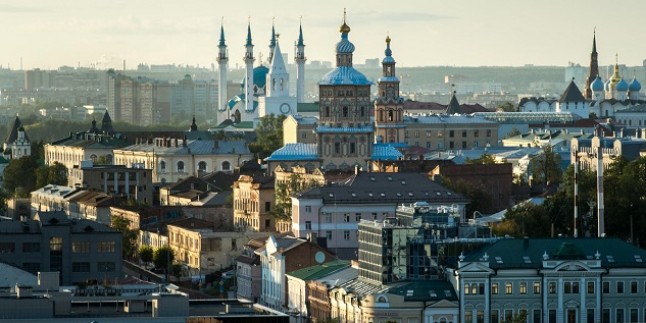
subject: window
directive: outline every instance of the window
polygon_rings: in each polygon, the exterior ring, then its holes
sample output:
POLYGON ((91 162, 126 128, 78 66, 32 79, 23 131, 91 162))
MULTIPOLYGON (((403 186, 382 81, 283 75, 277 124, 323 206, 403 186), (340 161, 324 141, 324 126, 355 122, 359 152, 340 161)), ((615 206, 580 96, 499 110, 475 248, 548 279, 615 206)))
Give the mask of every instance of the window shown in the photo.
POLYGON ((465 138, 467 137, 467 132, 468 131, 464 130, 462 132, 462 137, 465 138))
POLYGON ((513 287, 512 283, 508 282, 506 283, 505 284, 505 293, 508 295, 512 294, 512 289, 513 287))
POLYGON ((572 293, 574 294, 578 294, 579 292, 579 282, 572 282, 572 293))
POLYGON ((497 295, 498 293, 498 283, 492 283, 491 288, 491 292, 493 295, 497 295))
POLYGON ((602 322, 605 323, 610 323, 610 309, 604 308, 602 311, 602 322))
POLYGON ((324 217, 326 223, 331 223, 332 221, 332 217, 330 213, 326 213, 325 212, 324 217))
POLYGON ((357 213, 356 212, 355 217, 356 222, 360 222, 361 218, 361 213, 357 213))
POLYGON ((613 321, 617 323, 621 323, 625 322, 624 313, 624 309, 619 308, 615 310, 617 311, 616 312, 615 321, 613 321))
POLYGON ((474 130, 474 137, 477 137, 475 138, 479 137, 479 130, 474 130))
POLYGON ((23 253, 36 253, 40 252, 40 243, 36 242, 26 242, 24 243, 23 244, 23 253))
POLYGON ((454 137, 454 130, 450 130, 449 133, 449 137, 452 138, 454 137))
POLYGON ((348 107, 346 106, 345 105, 342 109, 342 114, 344 118, 347 118, 348 116, 348 107))
POLYGON ((533 322, 537 323, 542 322, 541 311, 541 310, 536 309, 534 310, 533 311, 533 322))
POLYGON ((350 231, 346 231, 348 230, 344 231, 344 239, 346 240, 350 240, 350 231))
POLYGON ((550 282, 548 286, 548 290, 549 294, 555 294, 556 292, 556 283, 554 282, 550 282))
POLYGON ((602 292, 605 294, 609 293, 610 287, 610 283, 608 282, 603 282, 602 287, 602 292))
POLYGON ((88 241, 76 241, 72 242, 72 252, 75 253, 89 253, 90 251, 90 242, 88 241))
POLYGON ((636 281, 632 281, 631 284, 631 293, 633 293, 633 294, 637 293, 638 287, 638 283, 636 281))
POLYGON ((472 312, 469 311, 465 311, 465 322, 472 322, 473 320, 472 316, 472 312))
POLYGON ((326 231, 326 238, 327 240, 331 240, 332 238, 332 231, 326 231))
POLYGON ((479 294, 484 295, 485 293, 484 287, 484 283, 480 283, 479 285, 478 283, 478 290, 479 294))
POLYGON ((341 147, 339 142, 337 142, 334 144, 334 148, 335 154, 340 154, 341 152, 341 147))
POLYGON ((305 229, 307 230, 311 230, 312 228, 311 221, 306 221, 305 224, 305 229))
POLYGON ((50 251, 60 251, 62 250, 63 240, 63 239, 64 238, 55 236, 50 239, 50 251))
POLYGON ((202 161, 201 160, 198 164, 198 170, 201 172, 206 172, 207 168, 207 166, 206 162, 202 161))
POLYGON ((484 311, 480 310, 476 312, 476 322, 479 323, 484 323, 484 311))
POLYGON ((491 310, 490 321, 492 323, 499 323, 499 311, 497 310, 491 310))
POLYGON ((504 313, 505 321, 507 322, 511 322, 513 318, 513 310, 505 310, 505 315, 504 313))
MULTIPOLYGON (((595 309, 587 309, 587 323, 595 323, 595 309)), ((535 322, 537 322, 536 320, 535 322)))
POLYGON ((225 162, 222 162, 222 170, 225 171, 229 171, 231 167, 230 164, 231 163, 227 161, 223 161, 225 162))
POLYGON ((72 265, 72 272, 78 273, 85 272, 90 272, 90 263, 88 262, 73 262, 72 265))
POLYGON ((489 128, 486 132, 486 137, 491 137, 492 132, 489 128))
POLYGON ((305 212, 310 213, 312 212, 312 207, 310 206, 305 206, 305 212))
POLYGON ((345 214, 344 217, 344 221, 346 222, 350 222, 350 216, 349 214, 345 214))
POLYGON ((533 293, 536 294, 540 294, 541 292, 541 286, 540 282, 534 282, 533 285, 533 293))
POLYGON ((519 290, 520 294, 526 294, 527 292, 527 283, 525 282, 521 282, 519 286, 519 290))
POLYGON ((114 262, 98 262, 97 265, 97 271, 100 272, 115 272, 116 270, 116 266, 114 262))
POLYGON ((184 172, 184 163, 183 161, 179 161, 177 164, 177 172, 184 172))
POLYGON ((565 282, 564 285, 564 293, 566 294, 570 294, 571 292, 571 282, 565 282))
POLYGON ((270 212, 271 210, 271 202, 265 202, 265 212, 270 212))
POLYGON ((462 141, 462 149, 467 149, 467 142, 466 141, 462 141))
POLYGON ((464 285, 464 294, 466 295, 470 294, 470 283, 469 285, 468 283, 464 285))
POLYGON ((98 246, 97 251, 100 253, 111 253, 115 252, 115 248, 116 244, 115 241, 100 241, 98 244, 98 246))
POLYGON ((550 309, 548 313, 548 322, 551 323, 556 323, 556 310, 550 309))
POLYGON ((590 294, 594 294, 595 292, 595 283, 593 282, 588 282, 587 285, 587 293, 590 294))
POLYGON ((619 294, 623 294, 624 292, 624 286, 623 282, 620 281, 616 283, 616 293, 619 294))
POLYGON ((349 148, 349 152, 350 154, 354 154, 355 152, 355 143, 351 142, 353 143, 350 143, 349 148))
POLYGON ((14 253, 15 251, 15 243, 11 242, 3 242, 1 243, 0 244, 0 253, 14 253))
POLYGON ((471 284, 471 294, 476 295, 478 294, 478 287, 476 283, 472 283, 474 284, 471 284))
POLYGON ((630 322, 638 322, 638 309, 630 309, 630 322))

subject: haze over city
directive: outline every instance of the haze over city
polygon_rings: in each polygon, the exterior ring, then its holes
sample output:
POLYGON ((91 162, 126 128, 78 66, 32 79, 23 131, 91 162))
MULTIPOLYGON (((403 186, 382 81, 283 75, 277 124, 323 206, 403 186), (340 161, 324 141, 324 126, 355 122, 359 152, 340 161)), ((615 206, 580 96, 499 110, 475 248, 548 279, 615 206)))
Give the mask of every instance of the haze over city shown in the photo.
POLYGON ((36 0, 27 2, 0 1, 0 17, 5 27, 0 63, 3 67, 56 69, 60 65, 90 66, 103 57, 113 57, 126 60, 128 69, 140 63, 155 64, 177 63, 210 67, 215 61, 220 24, 223 20, 232 67, 241 66, 247 22, 251 22, 255 52, 267 56, 271 25, 273 20, 283 48, 292 57, 292 43, 296 39, 301 16, 308 60, 332 61, 334 57, 333 45, 339 40, 338 30, 343 14, 343 9, 347 7, 347 21, 351 28, 350 39, 356 46, 355 63, 382 56, 385 36, 390 33, 395 58, 400 66, 519 66, 524 64, 564 66, 571 62, 587 65, 593 31, 596 26, 600 65, 613 64, 618 53, 620 64, 641 65, 646 51, 646 43, 637 41, 640 36, 633 28, 646 10, 646 2, 637 0, 624 1, 620 3, 609 1, 521 1, 505 0, 483 1, 441 1, 433 0, 395 1, 374 0, 367 7, 364 1, 343 1, 307 2, 288 0, 255 2, 233 1, 90 1, 69 0, 51 1, 36 0))

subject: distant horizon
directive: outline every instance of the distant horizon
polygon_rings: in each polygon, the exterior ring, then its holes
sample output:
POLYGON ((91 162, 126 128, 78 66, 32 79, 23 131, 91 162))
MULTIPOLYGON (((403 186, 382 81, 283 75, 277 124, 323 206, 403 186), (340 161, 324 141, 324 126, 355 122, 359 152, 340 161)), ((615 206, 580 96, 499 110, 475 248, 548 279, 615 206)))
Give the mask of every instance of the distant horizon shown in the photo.
POLYGON ((356 47, 354 54, 355 64, 362 64, 366 59, 383 58, 386 34, 392 38, 391 48, 398 67, 522 67, 527 65, 540 66, 567 67, 570 62, 586 67, 589 63, 593 34, 596 29, 599 64, 603 66, 613 65, 617 53, 619 65, 642 66, 646 55, 646 43, 638 41, 640 32, 628 24, 618 24, 610 15, 619 11, 621 21, 638 23, 646 9, 646 1, 628 0, 620 3, 604 1, 592 4, 585 0, 525 2, 511 0, 469 1, 410 0, 397 2, 378 0, 370 2, 331 0, 325 3, 304 3, 294 0, 280 0, 250 4, 239 2, 223 3, 205 0, 185 2, 144 0, 133 1, 123 0, 103 1, 61 0, 56 1, 34 0, 23 3, 0 0, 0 16, 6 27, 0 61, 3 68, 27 70, 37 68, 52 70, 61 66, 86 67, 105 65, 125 60, 128 68, 134 69, 139 63, 161 65, 166 62, 210 68, 215 62, 221 23, 224 27, 230 67, 241 66, 247 27, 250 22, 257 65, 267 57, 272 24, 278 33, 282 51, 289 54, 290 64, 293 59, 293 43, 297 37, 300 23, 303 29, 306 56, 309 61, 334 61, 334 45, 341 39, 338 30, 343 18, 343 9, 347 9, 347 24, 352 28, 348 38, 356 47))

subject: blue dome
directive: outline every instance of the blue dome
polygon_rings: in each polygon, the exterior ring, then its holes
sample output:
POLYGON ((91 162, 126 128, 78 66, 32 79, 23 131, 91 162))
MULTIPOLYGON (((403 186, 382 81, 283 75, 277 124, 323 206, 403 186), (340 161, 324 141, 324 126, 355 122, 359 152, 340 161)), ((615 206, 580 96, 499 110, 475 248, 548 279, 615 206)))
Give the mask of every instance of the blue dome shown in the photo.
POLYGON ((382 63, 395 63, 395 61, 393 57, 391 56, 386 56, 382 61, 382 63))
POLYGON ((365 75, 360 72, 352 67, 348 66, 339 66, 326 74, 319 82, 319 85, 371 85, 372 83, 367 79, 365 75))
POLYGON ((604 89, 604 84, 600 77, 597 75, 591 86, 592 90, 596 92, 597 91, 603 91, 604 89))
POLYGON ((355 48, 355 47, 348 39, 347 34, 342 34, 341 41, 337 43, 336 47, 336 51, 337 53, 346 54, 350 54, 354 52, 355 48))
POLYGON ((622 78, 616 85, 616 91, 619 91, 624 92, 628 90, 628 83, 622 78))
POLYGON ((629 86, 629 90, 632 92, 639 92, 641 89, 641 85, 634 77, 629 86))
MULTIPOLYGON (((265 87, 266 83, 266 75, 268 74, 269 68, 268 68, 263 65, 259 65, 261 66, 256 67, 253 69, 253 73, 254 85, 259 89, 261 89, 265 87)), ((244 89, 246 85, 246 77, 243 77, 241 84, 241 88, 242 88, 244 92, 244 89)))

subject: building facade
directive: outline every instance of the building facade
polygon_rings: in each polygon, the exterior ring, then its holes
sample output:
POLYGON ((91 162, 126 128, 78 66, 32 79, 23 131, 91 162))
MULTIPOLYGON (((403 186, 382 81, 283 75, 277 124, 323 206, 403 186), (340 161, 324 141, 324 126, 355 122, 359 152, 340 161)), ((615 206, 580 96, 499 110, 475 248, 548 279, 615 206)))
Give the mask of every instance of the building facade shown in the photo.
POLYGON ((123 196, 124 198, 148 205, 153 205, 153 199, 152 170, 143 168, 143 164, 134 164, 129 167, 125 165, 94 165, 90 159, 89 161, 83 161, 79 167, 74 167, 68 175, 68 186, 78 188, 96 190, 116 196, 123 196))
POLYGON ((270 212, 275 205, 274 177, 260 176, 241 175, 239 179, 233 184, 233 197, 234 225, 236 230, 249 231, 275 231, 275 221, 270 212))
POLYGON ((93 278, 99 281, 114 280, 121 277, 122 237, 120 232, 115 231, 103 224, 87 220, 70 220, 65 213, 60 211, 50 212, 39 212, 35 215, 33 220, 17 221, 0 221, 0 261, 14 265, 32 273, 52 271, 58 271, 61 284, 66 285, 84 282, 93 278))

